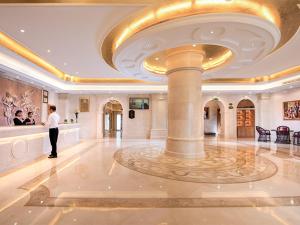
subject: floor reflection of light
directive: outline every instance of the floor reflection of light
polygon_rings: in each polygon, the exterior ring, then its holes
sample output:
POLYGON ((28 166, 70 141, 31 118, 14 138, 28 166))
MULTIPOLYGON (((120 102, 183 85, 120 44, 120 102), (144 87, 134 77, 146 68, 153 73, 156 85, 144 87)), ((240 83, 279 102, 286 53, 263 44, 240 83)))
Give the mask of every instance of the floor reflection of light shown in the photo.
MULTIPOLYGON (((1 208, 0 207, 0 212, 1 212, 8 208, 25 197, 31 192, 41 185, 43 183, 47 181, 52 177, 50 176, 49 176, 44 179, 43 179, 35 185, 29 189, 23 194, 21 195, 17 198, 5 205, 1 208)), ((62 171, 76 162, 81 158, 79 157, 76 158, 61 168, 56 171, 56 173, 58 173, 62 171)), ((52 167, 51 169, 53 169, 52 167)))
POLYGON ((113 171, 115 168, 116 164, 116 160, 114 160, 112 164, 111 168, 108 174, 110 177, 112 175, 113 171))
POLYGON ((294 199, 291 199, 290 202, 291 205, 294 205, 294 199))

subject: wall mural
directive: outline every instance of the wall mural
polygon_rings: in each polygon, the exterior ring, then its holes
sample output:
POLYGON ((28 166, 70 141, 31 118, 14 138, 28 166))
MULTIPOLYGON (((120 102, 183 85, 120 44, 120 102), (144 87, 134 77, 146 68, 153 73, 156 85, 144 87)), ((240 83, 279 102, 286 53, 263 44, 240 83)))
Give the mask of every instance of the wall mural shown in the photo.
POLYGON ((37 123, 39 123, 41 119, 40 111, 41 111, 42 90, 20 82, 11 80, 6 78, 0 77, 0 126, 14 126, 13 120, 16 110, 22 110, 24 118, 26 118, 28 112, 33 112, 34 118, 37 123))

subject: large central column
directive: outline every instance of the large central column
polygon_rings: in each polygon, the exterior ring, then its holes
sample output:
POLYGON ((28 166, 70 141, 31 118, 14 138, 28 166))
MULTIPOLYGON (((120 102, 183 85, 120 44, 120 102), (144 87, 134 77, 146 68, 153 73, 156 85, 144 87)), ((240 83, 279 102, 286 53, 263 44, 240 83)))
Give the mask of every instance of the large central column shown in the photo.
POLYGON ((201 146, 201 141, 203 137, 203 126, 202 119, 203 112, 201 99, 202 95, 201 87, 202 63, 204 56, 204 52, 191 49, 192 50, 181 50, 169 53, 167 57, 168 81, 168 135, 165 153, 171 156, 186 158, 194 158, 203 155, 203 150, 201 146))

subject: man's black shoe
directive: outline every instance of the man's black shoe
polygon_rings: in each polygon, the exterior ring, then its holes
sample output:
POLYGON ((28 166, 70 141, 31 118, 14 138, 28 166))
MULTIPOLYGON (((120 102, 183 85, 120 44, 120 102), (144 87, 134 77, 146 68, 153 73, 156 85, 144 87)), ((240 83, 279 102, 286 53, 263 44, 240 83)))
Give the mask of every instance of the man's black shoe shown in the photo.
POLYGON ((48 158, 57 158, 57 156, 51 155, 49 155, 48 158))

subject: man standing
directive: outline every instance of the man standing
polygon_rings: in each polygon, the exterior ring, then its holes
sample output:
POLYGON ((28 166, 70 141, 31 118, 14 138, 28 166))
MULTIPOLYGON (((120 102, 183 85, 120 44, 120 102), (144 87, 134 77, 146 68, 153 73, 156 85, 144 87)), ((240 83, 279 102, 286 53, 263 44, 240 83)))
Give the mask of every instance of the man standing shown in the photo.
POLYGON ((48 158, 57 158, 57 141, 59 132, 58 127, 60 117, 56 112, 56 107, 55 105, 51 105, 49 108, 49 111, 50 115, 49 115, 47 123, 43 125, 47 125, 49 128, 49 136, 52 149, 51 153, 48 158))

